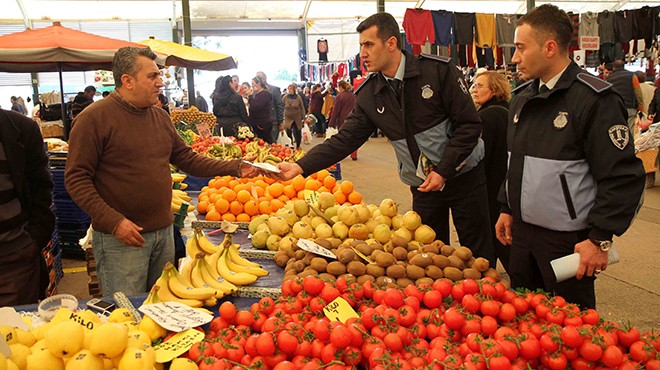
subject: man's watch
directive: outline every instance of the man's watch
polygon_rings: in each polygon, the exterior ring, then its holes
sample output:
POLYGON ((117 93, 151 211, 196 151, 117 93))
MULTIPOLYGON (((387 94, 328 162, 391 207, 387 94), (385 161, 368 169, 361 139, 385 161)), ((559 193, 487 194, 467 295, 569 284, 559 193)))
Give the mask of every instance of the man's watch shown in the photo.
POLYGON ((601 251, 606 252, 610 249, 612 245, 612 241, 610 240, 599 240, 591 238, 588 239, 595 245, 600 248, 601 251))

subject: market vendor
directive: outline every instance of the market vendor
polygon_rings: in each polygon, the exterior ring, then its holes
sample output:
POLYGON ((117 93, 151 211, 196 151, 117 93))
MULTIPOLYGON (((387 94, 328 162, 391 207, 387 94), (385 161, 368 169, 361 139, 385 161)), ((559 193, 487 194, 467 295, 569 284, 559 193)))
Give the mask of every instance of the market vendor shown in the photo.
POLYGON ((346 119, 339 133, 314 148, 304 157, 293 164, 280 164, 281 178, 288 179, 300 174, 310 174, 334 164, 356 150, 379 128, 389 139, 397 155, 399 175, 402 181, 410 186, 413 197, 413 209, 420 214, 424 223, 434 228, 438 239, 449 244, 449 208, 461 243, 469 247, 475 256, 487 258, 494 267, 495 261, 489 222, 485 174, 481 161, 484 156, 484 145, 480 137, 482 126, 464 80, 449 58, 427 55, 415 56, 403 50, 398 23, 389 13, 377 13, 364 20, 357 27, 360 37, 360 56, 371 73, 356 92, 356 105, 346 119))
POLYGON ((628 229, 640 204, 645 180, 641 162, 635 157, 632 136, 626 123, 627 115, 623 100, 612 88, 611 84, 587 73, 570 60, 568 50, 573 30, 572 22, 565 12, 553 5, 545 4, 531 11, 518 21, 515 36, 516 51, 512 59, 527 82, 517 88, 509 109, 508 142, 509 161, 506 181, 499 198, 503 208, 496 226, 496 235, 501 242, 512 246, 508 271, 514 288, 541 289, 561 295, 568 301, 586 308, 595 308, 594 280, 596 274, 606 269, 613 235, 621 235, 628 229), (557 283, 550 261, 574 253, 580 253, 580 263, 576 278, 557 283))
POLYGON ((65 175, 65 185, 73 200, 91 217, 94 230, 93 247, 99 281, 103 294, 108 296, 119 290, 129 295, 148 291, 155 282, 167 262, 174 262, 173 217, 170 206, 173 195, 169 163, 194 176, 205 177, 224 175, 248 177, 257 174, 253 167, 242 164, 242 160, 222 161, 209 158, 194 153, 177 134, 166 112, 157 106, 159 94, 164 85, 155 61, 156 55, 148 48, 125 47, 118 50, 113 58, 113 74, 117 89, 109 96, 90 106, 77 117, 70 138, 70 146, 65 175))

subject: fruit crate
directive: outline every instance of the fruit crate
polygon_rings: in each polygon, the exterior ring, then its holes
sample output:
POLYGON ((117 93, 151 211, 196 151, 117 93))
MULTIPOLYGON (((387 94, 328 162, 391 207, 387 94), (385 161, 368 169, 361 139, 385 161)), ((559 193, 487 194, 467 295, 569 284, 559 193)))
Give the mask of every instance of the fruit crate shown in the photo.
POLYGON ((52 177, 53 183, 53 194, 55 199, 65 197, 70 199, 65 187, 64 176, 64 168, 59 168, 50 166, 50 172, 52 177))
POLYGON ((334 177, 336 180, 340 180, 342 179, 341 174, 341 165, 339 162, 334 165, 330 167, 327 169, 330 173, 330 175, 334 177))
POLYGON ((54 267, 53 269, 55 273, 55 282, 56 284, 60 282, 64 275, 63 271, 62 250, 60 250, 53 258, 54 263, 54 267))
POLYGON ((58 223, 73 223, 84 224, 90 222, 90 217, 71 200, 70 198, 66 199, 60 199, 57 198, 53 199, 54 210, 58 223))

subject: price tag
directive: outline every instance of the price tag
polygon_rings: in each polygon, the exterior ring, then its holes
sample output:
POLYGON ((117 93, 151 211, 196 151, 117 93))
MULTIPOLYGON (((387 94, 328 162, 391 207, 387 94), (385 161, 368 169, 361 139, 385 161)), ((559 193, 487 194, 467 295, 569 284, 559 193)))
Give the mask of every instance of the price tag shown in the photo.
POLYGON ((30 331, 28 325, 22 320, 20 315, 17 313, 13 307, 2 307, 0 310, 0 325, 7 325, 12 327, 21 329, 26 331, 30 331))
POLYGON ((334 259, 338 258, 331 252, 325 248, 312 241, 305 239, 298 239, 297 246, 302 249, 309 252, 326 257, 334 259))
POLYGON ((317 204, 320 193, 316 191, 310 190, 304 190, 303 192, 305 201, 309 204, 317 204))
POLYGON ((75 322, 79 324, 84 328, 88 330, 93 330, 96 323, 88 316, 84 316, 78 313, 74 312, 67 308, 61 307, 50 322, 57 323, 68 320, 75 322))
POLYGON ((211 136, 211 131, 207 123, 200 123, 196 125, 197 130, 200 136, 204 139, 205 139, 211 136))
POLYGON ((325 316, 332 321, 336 321, 344 323, 351 318, 359 318, 359 316, 346 300, 345 301, 342 297, 338 297, 330 303, 324 307, 324 312, 325 316))
POLYGON ((0 354, 1 354, 8 358, 9 357, 11 356, 12 352, 4 336, 0 336, 0 354))
POLYGON ((144 305, 139 308, 139 311, 153 319, 159 325, 168 330, 175 332, 181 332, 188 329, 203 325, 212 321, 213 316, 197 310, 179 302, 164 302, 162 303, 144 305))
POLYGON ((194 344, 202 341, 204 337, 204 333, 194 329, 190 329, 176 334, 167 340, 154 347, 156 362, 161 363, 166 363, 179 356, 189 350, 194 344))

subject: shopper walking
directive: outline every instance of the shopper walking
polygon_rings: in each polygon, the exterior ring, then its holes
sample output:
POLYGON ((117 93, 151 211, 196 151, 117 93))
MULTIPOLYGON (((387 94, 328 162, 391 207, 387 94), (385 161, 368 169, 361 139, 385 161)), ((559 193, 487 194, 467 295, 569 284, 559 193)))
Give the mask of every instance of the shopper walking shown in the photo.
POLYGON ((272 138, 270 142, 276 142, 280 127, 283 125, 284 119, 284 106, 282 100, 282 93, 279 87, 269 84, 267 80, 267 75, 262 71, 258 71, 256 75, 264 84, 266 89, 271 95, 270 115, 271 125, 271 132, 272 138))
POLYGON ((310 102, 309 106, 308 113, 314 115, 317 121, 314 128, 312 128, 317 137, 322 137, 325 135, 326 127, 326 121, 325 117, 322 113, 322 109, 324 104, 324 98, 329 92, 328 90, 322 91, 322 86, 319 84, 317 84, 312 87, 312 92, 310 98, 310 102))
POLYGON ((288 93, 283 97, 284 111, 284 127, 289 137, 294 139, 295 141, 296 148, 299 149, 302 142, 301 131, 303 127, 303 122, 305 113, 303 100, 297 92, 297 85, 293 83, 288 86, 287 91, 288 93))
POLYGON ((94 230, 93 248, 100 285, 104 296, 110 296, 119 290, 129 295, 145 292, 154 284, 167 262, 174 262, 173 217, 170 207, 172 194, 171 189, 170 163, 193 176, 206 177, 225 175, 248 177, 256 173, 253 168, 239 160, 225 161, 212 159, 196 154, 177 134, 166 112, 156 106, 159 92, 164 86, 155 60, 156 56, 149 48, 124 47, 116 52, 113 61, 113 76, 117 87, 110 96, 91 105, 77 117, 70 139, 70 149, 65 172, 65 185, 73 200, 91 217, 94 230))
POLYGON ((627 124, 631 134, 633 133, 633 126, 638 112, 643 112, 647 109, 643 104, 643 97, 639 81, 635 73, 625 70, 625 62, 622 60, 615 60, 612 65, 613 70, 607 77, 607 81, 612 85, 612 89, 622 96, 627 112, 627 124))
POLYGON ((213 112, 216 117, 217 124, 215 130, 216 135, 233 136, 235 137, 237 133, 235 128, 238 123, 248 123, 248 114, 243 99, 235 90, 233 79, 230 75, 219 77, 216 81, 216 88, 212 94, 213 112))
POLYGON ((606 268, 613 235, 622 235, 630 225, 639 206, 645 182, 641 161, 635 157, 631 134, 626 123, 626 107, 620 96, 614 92, 612 85, 580 69, 569 57, 569 44, 573 30, 572 22, 565 12, 553 5, 545 4, 529 12, 518 21, 515 36, 516 50, 512 59, 527 82, 516 89, 510 107, 507 144, 510 155, 506 180, 499 197, 503 210, 496 225, 496 235, 503 244, 511 245, 511 258, 508 270, 513 288, 544 289, 584 308, 593 308, 596 304, 594 288, 595 275, 606 268), (578 252, 580 260, 576 278, 557 283, 550 262, 555 259, 578 252))
MULTIPOLYGON (((356 101, 356 97, 351 90, 351 85, 347 82, 342 80, 337 83, 339 92, 335 100, 328 126, 341 129, 344 122, 349 113, 352 111, 356 101)), ((357 160, 358 156, 357 150, 352 152, 350 156, 352 160, 357 160)))
POLYGON ((288 179, 300 174, 311 174, 341 160, 361 146, 378 127, 390 141, 398 159, 397 168, 402 181, 410 186, 413 198, 413 209, 420 214, 423 221, 435 230, 437 239, 449 243, 449 213, 450 209, 462 245, 469 246, 476 255, 495 262, 488 216, 486 182, 483 167, 480 163, 484 152, 483 143, 480 139, 481 124, 467 89, 457 69, 448 58, 424 55, 415 56, 402 49, 398 22, 389 13, 377 13, 364 20, 357 28, 360 35, 360 56, 371 74, 356 92, 357 98, 353 111, 345 120, 341 130, 323 143, 315 147, 304 157, 295 163, 280 164, 281 173, 277 178, 288 179))
POLYGON ((270 92, 268 91, 265 83, 257 76, 252 79, 252 87, 253 93, 249 98, 249 115, 248 122, 253 132, 267 143, 274 143, 272 132, 271 109, 272 100, 270 92))

